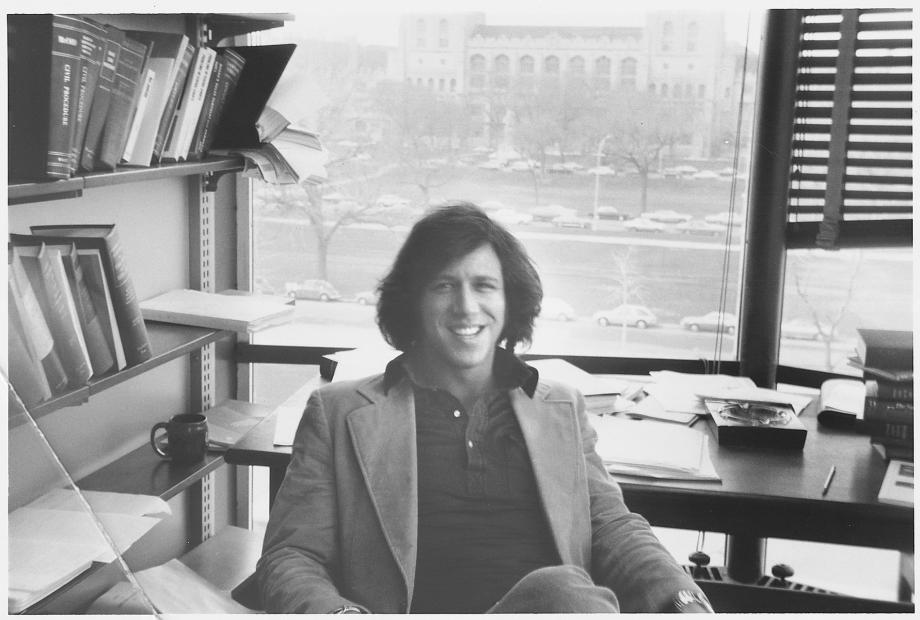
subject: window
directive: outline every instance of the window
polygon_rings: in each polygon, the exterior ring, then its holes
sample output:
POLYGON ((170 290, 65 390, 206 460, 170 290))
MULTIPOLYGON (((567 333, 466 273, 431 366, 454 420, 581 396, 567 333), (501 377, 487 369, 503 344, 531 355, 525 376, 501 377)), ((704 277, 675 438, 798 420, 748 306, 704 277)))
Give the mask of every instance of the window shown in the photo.
POLYGON ((522 75, 532 75, 535 70, 535 62, 533 57, 529 55, 523 55, 519 60, 519 73, 522 75))
POLYGON ((449 27, 447 19, 441 19, 439 22, 439 48, 445 48, 449 46, 449 27))
POLYGON ((697 46, 699 34, 699 25, 695 22, 689 22, 687 29, 687 33, 686 52, 691 53, 697 51, 697 46))
POLYGON ((485 87, 486 69, 486 61, 484 56, 476 54, 472 56, 469 63, 470 71, 470 79, 469 83, 471 89, 481 89, 485 87))
POLYGON ((697 95, 699 99, 705 99, 706 95, 706 87, 703 83, 698 86, 698 95, 697 95))
POLYGON ((455 78, 451 78, 449 84, 450 92, 452 92, 452 93, 456 91, 456 80, 455 78))
POLYGON ((671 51, 673 45, 674 29, 672 21, 666 21, 662 24, 661 37, 661 51, 666 52, 671 51))
POLYGON ((594 60, 593 76, 594 86, 596 90, 609 90, 611 85, 611 61, 609 57, 605 56, 601 56, 594 60))
POLYGON ((560 62, 558 57, 554 56, 547 56, 544 60, 544 73, 548 75, 558 75, 560 70, 560 62))
POLYGON ((788 248, 780 357, 784 364, 837 372, 857 373, 845 363, 854 343, 855 327, 881 327, 912 330, 912 272, 913 182, 912 141, 912 24, 909 10, 849 10, 801 11, 798 57, 786 241, 788 248), (801 359, 807 338, 823 355, 815 361, 801 359))
POLYGON ((426 47, 426 24, 425 20, 420 18, 416 23, 416 44, 418 48, 422 48, 426 47))
POLYGON ((668 84, 662 82, 660 90, 660 94, 662 98, 667 98, 668 96, 668 84))
POLYGON ((585 59, 581 56, 574 56, 569 60, 568 65, 568 70, 572 75, 581 76, 585 74, 585 59))
POLYGON ((637 69, 637 60, 634 58, 624 58, 620 64, 620 86, 625 89, 633 89, 636 87, 637 69))
POLYGON ((493 85, 495 88, 502 89, 508 88, 510 84, 510 61, 508 56, 501 54, 503 55, 496 56, 493 62, 493 85))

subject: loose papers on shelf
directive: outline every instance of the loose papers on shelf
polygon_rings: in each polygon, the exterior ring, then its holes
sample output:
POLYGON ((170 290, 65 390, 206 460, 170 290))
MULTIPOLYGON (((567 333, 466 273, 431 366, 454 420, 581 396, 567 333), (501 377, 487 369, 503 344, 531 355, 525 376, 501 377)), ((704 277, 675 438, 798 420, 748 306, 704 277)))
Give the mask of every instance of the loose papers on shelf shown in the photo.
POLYGON ((93 509, 90 513, 74 489, 57 489, 8 514, 9 548, 9 578, 8 611, 18 613, 53 592, 91 566, 93 562, 109 562, 115 559, 116 552, 124 552, 137 540, 159 522, 159 518, 145 515, 170 514, 169 506, 161 498, 139 495, 89 491, 83 491, 83 496, 93 509), (101 526, 116 546, 114 550, 100 530, 101 526))
POLYGON ((598 435, 596 450, 610 473, 658 479, 720 481, 709 452, 709 436, 693 428, 648 420, 640 421, 619 418, 611 416, 588 416, 598 435))

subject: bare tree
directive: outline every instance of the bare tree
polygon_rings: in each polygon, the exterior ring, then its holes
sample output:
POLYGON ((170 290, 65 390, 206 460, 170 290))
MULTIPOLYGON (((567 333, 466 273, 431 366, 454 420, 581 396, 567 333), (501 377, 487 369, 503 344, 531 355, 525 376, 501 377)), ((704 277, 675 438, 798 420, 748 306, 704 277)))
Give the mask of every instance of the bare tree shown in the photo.
MULTIPOLYGON (((644 303, 646 288, 639 279, 636 264, 633 245, 632 246, 619 247, 611 253, 611 261, 613 268, 610 275, 612 282, 607 288, 610 292, 606 298, 617 304, 644 303)), ((621 326, 621 344, 625 344, 627 330, 625 322, 621 326)))
POLYGON ((846 286, 839 289, 842 293, 841 297, 832 298, 815 294, 816 287, 807 283, 810 263, 800 257, 794 258, 791 264, 791 271, 796 292, 807 308, 808 314, 825 349, 825 370, 832 370, 834 363, 832 352, 832 345, 837 336, 840 325, 847 314, 854 295, 855 285, 863 259, 863 255, 861 251, 857 255, 852 266, 848 271, 849 277, 846 286))

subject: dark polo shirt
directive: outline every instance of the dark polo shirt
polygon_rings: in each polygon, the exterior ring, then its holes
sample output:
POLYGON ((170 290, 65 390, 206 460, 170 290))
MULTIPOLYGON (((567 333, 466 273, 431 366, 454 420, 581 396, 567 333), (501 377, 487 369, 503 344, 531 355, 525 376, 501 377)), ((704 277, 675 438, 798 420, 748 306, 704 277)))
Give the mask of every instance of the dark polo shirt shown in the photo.
MULTIPOLYGON (((483 395, 469 412, 447 391, 422 387, 413 383, 416 409, 419 507, 417 568, 411 613, 482 613, 492 606, 521 578, 534 569, 560 563, 541 503, 529 456, 509 398, 509 391, 520 388, 532 399, 538 380, 537 371, 503 349, 497 349, 494 369, 497 389, 483 395)), ((386 368, 385 388, 409 377, 399 357, 386 368)))

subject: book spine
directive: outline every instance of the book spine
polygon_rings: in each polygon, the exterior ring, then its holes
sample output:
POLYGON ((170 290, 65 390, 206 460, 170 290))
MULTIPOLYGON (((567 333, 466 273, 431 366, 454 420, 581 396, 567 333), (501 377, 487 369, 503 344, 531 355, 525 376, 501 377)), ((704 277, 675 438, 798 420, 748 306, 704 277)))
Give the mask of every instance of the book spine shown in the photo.
POLYGON ((872 397, 882 400, 897 401, 908 403, 913 403, 914 392, 912 383, 908 382, 898 383, 871 379, 865 381, 866 389, 866 395, 872 397))
POLYGON ((17 293, 14 298, 21 301, 20 317, 23 321, 24 330, 34 356, 41 361, 50 389, 54 395, 59 395, 66 390, 69 380, 55 346, 54 339, 39 300, 39 294, 36 289, 42 283, 36 282, 34 287, 24 264, 15 251, 10 267, 17 293))
POLYGON ((201 110, 191 138, 187 159, 194 160, 200 159, 203 154, 201 149, 202 145, 201 141, 205 132, 205 128, 215 117, 219 91, 224 88, 226 63, 222 55, 218 54, 215 58, 208 85, 205 94, 201 110))
POLYGON ((29 409, 42 402, 51 398, 52 394, 39 359, 35 356, 26 342, 26 333, 18 309, 20 303, 16 298, 17 294, 12 278, 8 282, 8 300, 9 360, 10 380, 24 406, 29 409))
POLYGON ((81 34, 80 19, 56 14, 53 18, 51 53, 51 67, 49 97, 48 142, 47 147, 46 176, 58 179, 70 178, 70 154, 80 69, 80 38, 81 34))
POLYGON ((870 436, 872 442, 881 443, 885 445, 898 446, 913 446, 913 425, 900 423, 879 423, 872 426, 872 430, 870 436))
POLYGON ((879 399, 875 397, 867 396, 864 401, 863 419, 868 423, 877 422, 888 422, 909 424, 913 424, 914 415, 914 411, 912 403, 879 399))
POLYGON ((107 25, 103 46, 102 58, 96 88, 96 92, 93 97, 86 125, 86 129, 80 161, 80 169, 87 171, 91 171, 95 168, 97 155, 103 130, 110 106, 115 75, 124 35, 119 29, 107 25))
POLYGON ((187 157, 196 125, 201 113, 217 53, 213 48, 203 47, 198 50, 203 59, 200 67, 200 71, 196 72, 189 96, 188 101, 183 103, 183 109, 182 120, 176 145, 176 156, 178 161, 182 161, 187 157))
POLYGON ((126 141, 124 150, 120 159, 121 162, 130 162, 134 157, 134 152, 147 109, 150 102, 151 91, 157 74, 152 70, 146 69, 139 83, 139 89, 135 107, 131 124, 126 141))
POLYGON ((45 178, 50 110, 49 102, 51 63, 52 19, 50 15, 9 14, 7 18, 8 112, 8 171, 10 180, 17 179, 39 180, 45 178), (45 76, 49 79, 36 79, 35 76, 45 76))
POLYGON ((153 157, 155 161, 160 161, 166 140, 173 123, 176 110, 183 92, 188 75, 190 66, 195 53, 195 46, 191 43, 187 43, 181 57, 180 63, 161 117, 154 144, 153 157))
POLYGON ((222 50, 224 69, 224 76, 217 94, 217 100, 213 114, 206 123, 197 145, 197 151, 201 157, 206 156, 210 150, 213 143, 217 128, 224 111, 238 84, 246 60, 232 49, 222 50))
POLYGON ((98 249, 78 248, 77 252, 86 287, 99 318, 108 347, 114 359, 114 370, 123 370, 127 365, 123 345, 104 269, 101 253, 98 249))
POLYGON ((81 59, 81 69, 74 127, 74 133, 71 146, 70 161, 71 174, 76 172, 79 167, 79 160, 81 156, 86 132, 87 122, 99 75, 104 47, 104 31, 101 26, 83 19, 83 28, 80 41, 81 59))
POLYGON ((78 259, 76 247, 72 245, 66 253, 62 252, 61 256, 77 311, 92 366, 93 376, 97 377, 102 376, 113 370, 115 364, 115 360, 106 338, 100 318, 88 289, 82 267, 78 259))
POLYGON ((114 170, 123 153, 131 122, 146 54, 146 46, 126 37, 123 43, 116 71, 109 110, 103 129, 97 161, 103 168, 114 170))

